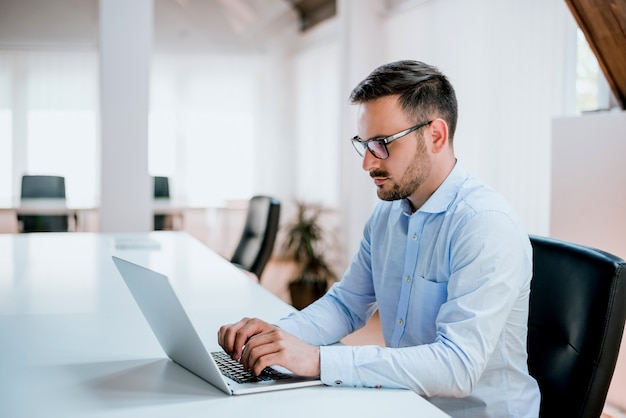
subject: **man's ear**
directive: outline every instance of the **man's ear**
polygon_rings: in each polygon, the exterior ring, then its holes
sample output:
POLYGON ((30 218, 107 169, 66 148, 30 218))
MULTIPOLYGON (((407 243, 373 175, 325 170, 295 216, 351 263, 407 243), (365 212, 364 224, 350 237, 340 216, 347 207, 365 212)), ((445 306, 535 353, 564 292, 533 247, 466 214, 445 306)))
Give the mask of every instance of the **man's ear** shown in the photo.
POLYGON ((442 118, 437 118, 432 121, 430 125, 432 149, 432 153, 438 153, 442 151, 448 144, 448 128, 447 124, 442 118))

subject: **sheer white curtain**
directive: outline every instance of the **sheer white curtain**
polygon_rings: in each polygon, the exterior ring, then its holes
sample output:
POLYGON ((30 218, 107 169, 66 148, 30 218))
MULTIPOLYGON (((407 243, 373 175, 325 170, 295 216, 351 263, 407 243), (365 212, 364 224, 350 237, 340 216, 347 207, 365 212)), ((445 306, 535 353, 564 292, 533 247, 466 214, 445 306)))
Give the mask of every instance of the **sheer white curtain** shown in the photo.
POLYGON ((96 52, 38 51, 2 51, 0 55, 0 177, 0 200, 9 201, 18 197, 21 174, 47 174, 64 176, 66 180, 66 192, 68 201, 90 205, 97 203, 99 174, 98 151, 98 108, 97 56, 96 52))
POLYGON ((297 140, 295 159, 297 163, 295 197, 302 201, 321 204, 329 208, 336 208, 339 204, 340 183, 338 173, 340 165, 340 156, 337 150, 337 142, 344 138, 338 138, 340 106, 346 99, 339 97, 340 72, 338 46, 334 45, 307 48, 294 56, 295 103, 296 136, 297 140))
POLYGON ((13 152, 12 139, 12 116, 13 114, 11 100, 11 57, 4 53, 0 52, 0 201, 9 203, 12 197, 12 156, 13 152))
MULTIPOLYGON (((152 70, 149 152, 149 168, 152 175, 170 176, 172 193, 186 199, 189 204, 203 206, 220 206, 231 200, 248 198, 252 193, 255 165, 256 134, 255 130, 258 93, 257 69, 258 57, 229 55, 160 55, 155 57, 152 70)), ((100 156, 99 149, 99 90, 97 52, 49 51, 0 51, 0 202, 9 203, 19 197, 19 186, 22 173, 61 175, 65 177, 67 198, 72 203, 98 206, 99 198, 100 156)))
POLYGON ((195 55, 161 54, 154 57, 152 69, 150 116, 150 156, 149 167, 151 174, 169 176, 172 180, 172 194, 185 198, 189 204, 201 206, 222 206, 230 200, 247 199, 252 195, 255 165, 255 147, 263 145, 256 142, 256 106, 259 88, 257 77, 258 56, 250 55, 195 55))

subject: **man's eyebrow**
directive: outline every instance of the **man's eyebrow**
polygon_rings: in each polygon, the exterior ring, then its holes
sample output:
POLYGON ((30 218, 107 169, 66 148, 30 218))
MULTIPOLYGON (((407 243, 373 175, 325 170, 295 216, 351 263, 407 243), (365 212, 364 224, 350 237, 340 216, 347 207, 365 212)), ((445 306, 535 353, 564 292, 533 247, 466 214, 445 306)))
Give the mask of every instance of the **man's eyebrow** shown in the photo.
POLYGON ((393 134, 391 135, 377 135, 373 136, 368 139, 362 139, 358 134, 357 137, 362 141, 360 142, 365 142, 375 140, 382 140, 388 137, 393 135, 393 134))

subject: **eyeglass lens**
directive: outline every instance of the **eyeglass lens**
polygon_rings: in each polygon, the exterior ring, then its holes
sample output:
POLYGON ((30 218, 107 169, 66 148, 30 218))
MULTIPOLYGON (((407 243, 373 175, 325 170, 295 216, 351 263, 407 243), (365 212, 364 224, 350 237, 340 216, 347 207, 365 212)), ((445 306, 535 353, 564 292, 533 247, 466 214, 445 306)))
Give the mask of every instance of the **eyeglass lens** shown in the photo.
POLYGON ((352 141, 353 146, 362 158, 365 154, 366 150, 369 149, 372 154, 377 158, 384 159, 388 157, 388 152, 382 140, 375 140, 364 142, 360 141, 355 138, 352 141))
MULTIPOLYGON (((376 157, 380 159, 384 159, 388 157, 387 149, 386 148, 383 142, 381 141, 374 140, 367 143, 367 147, 374 155, 376 157)), ((365 150, 362 151, 365 152, 365 150)))

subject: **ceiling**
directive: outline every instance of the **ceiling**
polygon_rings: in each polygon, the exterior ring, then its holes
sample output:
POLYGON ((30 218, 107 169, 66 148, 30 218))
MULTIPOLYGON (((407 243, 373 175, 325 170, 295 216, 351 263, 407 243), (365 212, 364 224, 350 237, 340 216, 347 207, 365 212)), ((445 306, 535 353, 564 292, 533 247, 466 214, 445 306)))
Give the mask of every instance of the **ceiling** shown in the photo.
MULTIPOLYGON (((319 22, 335 15, 335 0, 154 0, 154 49, 177 50, 219 49, 236 50, 259 49, 269 39, 306 30, 319 22)), ((0 46, 9 47, 73 46, 84 47, 97 47, 98 40, 99 0, 0 0, 0 46)))
POLYGON ((288 27, 296 28, 298 24, 298 14, 286 0, 154 0, 155 9, 154 14, 154 43, 156 49, 194 50, 206 48, 216 49, 256 49, 266 41, 278 35, 288 27))
POLYGON ((297 12, 300 20, 300 30, 305 31, 323 21, 336 15, 336 0, 287 0, 297 12))

